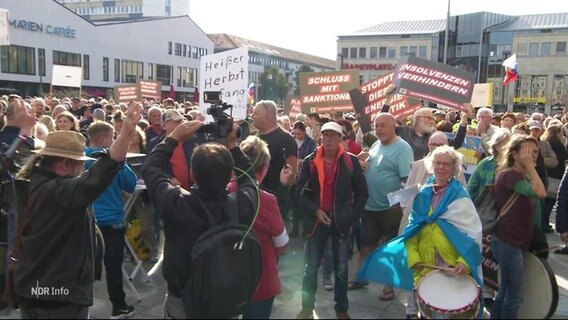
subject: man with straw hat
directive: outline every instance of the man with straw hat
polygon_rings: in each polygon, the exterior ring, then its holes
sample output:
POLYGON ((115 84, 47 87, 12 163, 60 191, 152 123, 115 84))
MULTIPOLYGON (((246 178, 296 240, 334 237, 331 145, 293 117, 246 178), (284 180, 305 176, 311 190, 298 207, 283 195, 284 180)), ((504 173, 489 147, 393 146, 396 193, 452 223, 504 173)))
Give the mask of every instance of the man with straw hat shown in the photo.
POLYGON ((69 131, 59 131, 50 133, 46 139, 44 148, 37 152, 19 172, 17 178, 29 180, 28 196, 20 208, 14 243, 14 248, 10 258, 14 272, 14 288, 23 318, 61 318, 88 319, 88 307, 93 304, 95 229, 94 216, 89 208, 91 204, 110 184, 123 166, 129 143, 135 133, 135 127, 141 117, 142 107, 139 103, 133 103, 128 109, 122 130, 107 152, 103 152, 89 169, 83 172, 83 161, 92 159, 84 155, 85 139, 80 133, 69 131))

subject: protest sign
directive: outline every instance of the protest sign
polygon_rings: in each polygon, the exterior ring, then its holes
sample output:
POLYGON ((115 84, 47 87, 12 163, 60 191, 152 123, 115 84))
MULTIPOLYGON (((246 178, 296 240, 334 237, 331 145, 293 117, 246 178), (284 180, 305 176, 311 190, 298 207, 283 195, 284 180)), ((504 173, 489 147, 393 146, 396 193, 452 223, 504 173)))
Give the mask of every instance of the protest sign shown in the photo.
MULTIPOLYGON (((466 136, 462 145, 457 151, 463 155, 463 171, 467 181, 473 173, 479 161, 477 154, 481 147, 481 141, 480 137, 476 136, 466 136)), ((445 133, 449 139, 455 137, 455 133, 445 133)))
POLYGON ((140 100, 140 94, 139 87, 140 86, 132 84, 134 85, 125 85, 115 86, 114 89, 114 99, 119 102, 128 102, 133 101, 140 100))
POLYGON ((301 102, 299 98, 297 97, 295 97, 290 99, 289 104, 290 108, 289 117, 295 119, 296 115, 301 113, 301 102))
POLYGON ((161 88, 162 86, 160 81, 143 80, 139 80, 138 84, 139 88, 140 96, 143 98, 148 98, 159 99, 161 96, 161 88))
POLYGON ((475 77, 473 73, 447 65, 411 56, 407 56, 400 61, 395 71, 393 82, 397 87, 397 93, 440 104, 466 111, 462 104, 471 102, 475 77))
POLYGON ((492 90, 492 83, 479 83, 474 85, 473 93, 471 99, 471 103, 473 108, 488 107, 492 106, 492 99, 493 95, 492 90))
MULTIPOLYGON (((199 87, 201 93, 199 100, 200 111, 205 115, 210 104, 204 102, 203 96, 204 92, 213 91, 221 92, 221 97, 224 103, 233 105, 232 116, 238 119, 245 119, 247 111, 248 87, 248 49, 245 47, 222 52, 201 57, 199 87)), ((207 114, 207 121, 213 121, 212 117, 207 114)))
POLYGON ((348 92, 353 89, 359 86, 359 70, 337 70, 339 71, 315 72, 304 72, 299 74, 300 80, 300 92, 302 109, 304 113, 321 112, 346 112, 353 111, 353 107, 350 96, 348 92))
POLYGON ((82 67, 78 67, 62 65, 55 65, 54 63, 52 70, 52 78, 51 85, 53 86, 76 87, 80 88, 82 80, 82 67))
MULTIPOLYGON (((350 96, 355 110, 360 116, 361 127, 364 133, 370 131, 370 122, 374 121, 377 114, 380 113, 385 102, 387 88, 392 83, 393 77, 393 72, 363 84, 358 88, 353 89, 349 91, 350 96)), ((397 117, 412 113, 422 106, 419 100, 397 94, 391 99, 389 111, 393 116, 397 117)))
POLYGON ((8 10, 4 9, 0 9, 0 45, 4 46, 5 45, 10 45, 9 28, 9 17, 8 10))

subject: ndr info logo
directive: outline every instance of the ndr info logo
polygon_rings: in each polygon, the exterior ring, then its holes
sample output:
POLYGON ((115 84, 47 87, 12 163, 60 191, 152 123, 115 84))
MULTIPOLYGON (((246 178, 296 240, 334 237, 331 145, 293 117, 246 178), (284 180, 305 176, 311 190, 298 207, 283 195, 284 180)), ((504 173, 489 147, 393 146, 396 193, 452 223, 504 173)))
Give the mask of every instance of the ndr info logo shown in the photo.
POLYGON ((45 287, 39 286, 39 281, 36 281, 36 287, 32 287, 31 290, 31 295, 36 296, 36 298, 40 296, 65 296, 69 295, 69 289, 62 287, 56 288, 58 287, 45 287))

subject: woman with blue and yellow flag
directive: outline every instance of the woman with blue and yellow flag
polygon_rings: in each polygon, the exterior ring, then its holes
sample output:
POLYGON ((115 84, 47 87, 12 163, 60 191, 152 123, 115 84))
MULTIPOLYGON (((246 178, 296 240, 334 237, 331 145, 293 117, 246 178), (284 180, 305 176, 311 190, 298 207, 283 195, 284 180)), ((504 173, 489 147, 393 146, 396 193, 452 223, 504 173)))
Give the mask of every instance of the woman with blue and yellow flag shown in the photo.
MULTIPOLYGON (((423 277, 435 269, 444 269, 452 276, 471 275, 478 287, 482 287, 481 259, 482 226, 474 205, 466 190, 455 177, 460 173, 462 166, 461 155, 450 146, 442 146, 435 149, 426 159, 426 166, 434 175, 416 197, 413 204, 408 226, 401 235, 373 252, 365 261, 357 276, 358 280, 367 280, 408 290, 414 289, 423 277)), ((439 295, 451 296, 453 292, 439 292, 439 295)))

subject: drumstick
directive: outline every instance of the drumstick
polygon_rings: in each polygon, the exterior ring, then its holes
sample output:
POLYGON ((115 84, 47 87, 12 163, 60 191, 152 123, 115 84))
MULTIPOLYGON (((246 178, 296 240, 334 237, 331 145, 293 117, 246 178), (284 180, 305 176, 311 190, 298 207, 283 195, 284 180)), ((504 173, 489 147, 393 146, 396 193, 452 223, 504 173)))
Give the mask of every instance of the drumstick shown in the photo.
POLYGON ((453 268, 440 266, 433 265, 427 264, 423 264, 422 262, 421 266, 424 267, 435 269, 441 270, 444 271, 453 272, 454 270, 453 268))
POLYGON ((562 248, 565 245, 554 245, 556 246, 549 247, 536 252, 533 254, 537 255, 541 254, 547 251, 551 251, 550 250, 562 248))

